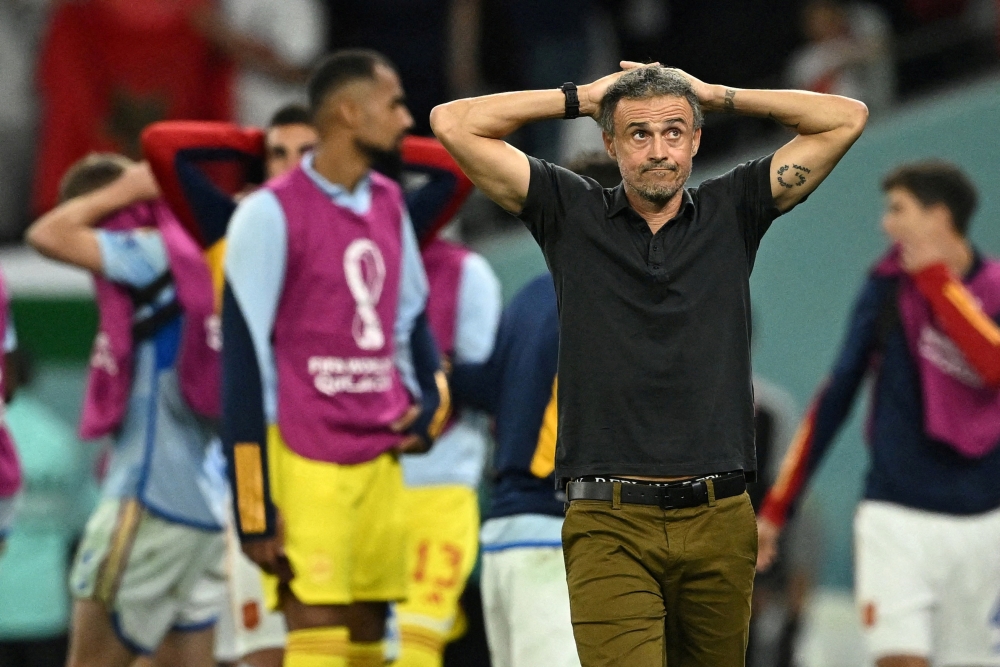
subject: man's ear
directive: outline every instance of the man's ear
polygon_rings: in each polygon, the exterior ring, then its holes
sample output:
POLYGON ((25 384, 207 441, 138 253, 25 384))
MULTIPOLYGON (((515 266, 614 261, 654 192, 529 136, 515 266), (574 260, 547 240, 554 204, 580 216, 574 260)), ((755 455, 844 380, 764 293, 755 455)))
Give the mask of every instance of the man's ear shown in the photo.
POLYGON ((944 203, 937 203, 929 205, 925 208, 925 212, 934 222, 937 226, 944 226, 950 229, 957 231, 951 211, 944 203))
POLYGON ((617 161, 617 158, 613 138, 610 134, 602 131, 602 137, 606 151, 607 155, 612 159, 617 161))
POLYGON ((695 130, 692 142, 693 147, 692 156, 693 158, 698 152, 700 147, 700 143, 702 135, 702 128, 697 128, 699 129, 695 130))

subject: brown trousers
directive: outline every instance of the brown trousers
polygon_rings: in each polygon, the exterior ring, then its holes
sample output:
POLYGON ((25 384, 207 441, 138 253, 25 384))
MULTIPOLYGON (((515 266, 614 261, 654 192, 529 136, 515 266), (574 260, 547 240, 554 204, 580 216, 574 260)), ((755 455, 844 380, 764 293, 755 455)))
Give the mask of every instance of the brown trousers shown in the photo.
POLYGON ((582 667, 739 667, 744 666, 757 547, 756 520, 747 494, 697 507, 671 510, 650 506, 581 500, 570 503, 562 533, 574 634, 582 667))

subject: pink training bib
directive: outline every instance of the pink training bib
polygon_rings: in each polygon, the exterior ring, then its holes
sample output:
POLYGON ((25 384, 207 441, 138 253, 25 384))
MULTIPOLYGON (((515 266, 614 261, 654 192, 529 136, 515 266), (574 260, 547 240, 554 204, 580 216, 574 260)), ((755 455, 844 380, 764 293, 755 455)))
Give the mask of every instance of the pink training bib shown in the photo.
POLYGON ((373 171, 370 176, 371 206, 363 216, 335 204, 300 167, 268 184, 282 206, 287 222, 288 249, 284 285, 276 315, 273 342, 278 383, 278 425, 289 448, 309 459, 345 464, 366 462, 397 445, 402 436, 392 432, 389 425, 407 410, 412 400, 401 381, 395 363, 394 329, 397 316, 402 257, 402 196, 397 184, 373 171))

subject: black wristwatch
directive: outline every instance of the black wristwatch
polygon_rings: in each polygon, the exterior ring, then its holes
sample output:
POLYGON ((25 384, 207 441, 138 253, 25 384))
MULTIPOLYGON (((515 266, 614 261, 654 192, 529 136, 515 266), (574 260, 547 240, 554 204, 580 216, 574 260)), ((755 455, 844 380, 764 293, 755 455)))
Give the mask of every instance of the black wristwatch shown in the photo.
POLYGON ((577 91, 577 87, 573 82, 568 82, 561 85, 560 90, 564 93, 565 99, 565 108, 564 119, 574 119, 579 117, 580 113, 580 106, 577 91))

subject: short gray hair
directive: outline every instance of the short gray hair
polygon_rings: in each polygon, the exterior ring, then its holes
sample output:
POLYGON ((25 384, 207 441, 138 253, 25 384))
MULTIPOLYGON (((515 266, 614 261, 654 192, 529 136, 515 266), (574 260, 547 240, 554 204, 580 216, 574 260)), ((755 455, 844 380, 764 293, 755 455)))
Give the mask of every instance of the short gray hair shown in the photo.
POLYGON ((694 119, 694 130, 703 126, 704 117, 699 100, 688 80, 672 69, 656 66, 646 66, 628 71, 609 87, 601 101, 598 121, 603 130, 610 135, 614 135, 614 114, 620 100, 625 99, 646 99, 663 96, 680 97, 685 98, 692 108, 694 119))

